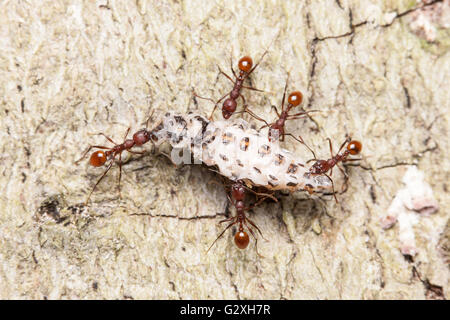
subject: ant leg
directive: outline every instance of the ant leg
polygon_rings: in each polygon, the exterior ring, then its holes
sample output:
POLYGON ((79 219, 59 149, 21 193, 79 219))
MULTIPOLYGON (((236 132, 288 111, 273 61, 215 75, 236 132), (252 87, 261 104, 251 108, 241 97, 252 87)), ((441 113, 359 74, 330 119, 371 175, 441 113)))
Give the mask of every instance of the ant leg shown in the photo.
MULTIPOLYGON (((343 143, 340 147, 337 153, 339 153, 345 145, 351 141, 351 139, 349 136, 343 143)), ((328 137, 328 139, 330 143, 331 146, 331 141, 328 137)))
POLYGON ((126 132, 123 140, 126 140, 127 137, 131 128, 129 127, 126 132))
POLYGON ((266 194, 256 202, 250 206, 249 207, 245 207, 246 212, 247 211, 250 210, 254 208, 264 201, 265 199, 270 198, 276 202, 278 202, 278 200, 271 195, 267 194, 266 194))
POLYGON ((337 199, 336 194, 334 187, 334 183, 331 177, 325 173, 323 174, 331 181, 332 185, 333 192, 333 196, 335 199, 336 203, 339 203, 337 199))
POLYGON ((218 104, 229 94, 227 93, 216 102, 215 101, 215 105, 213 111, 211 113, 210 117, 207 119, 211 121, 214 113, 217 108, 218 104))
POLYGON ((87 205, 90 198, 92 194, 96 188, 97 186, 100 182, 106 175, 112 166, 114 162, 114 156, 107 168, 102 175, 98 180, 92 189, 87 198, 85 202, 85 205, 87 205))
POLYGON ((292 138, 306 146, 309 151, 313 154, 314 158, 315 160, 316 158, 316 156, 313 150, 306 144, 301 136, 299 136, 298 140, 295 136, 290 133, 286 133, 284 134, 292 137, 292 138))
POLYGON ((267 197, 263 197, 261 198, 255 202, 255 203, 248 207, 245 207, 245 211, 246 209, 247 211, 252 209, 254 208, 264 201, 267 197))
POLYGON ((221 174, 220 171, 215 170, 213 169, 207 168, 208 170, 216 173, 220 175, 221 174))
POLYGON ((303 119, 307 118, 307 117, 311 119, 311 116, 310 116, 306 114, 303 116, 298 116, 292 117, 288 116, 287 119, 288 120, 292 120, 303 119))
POLYGON ((139 152, 141 151, 135 151, 127 150, 128 152, 133 154, 142 155, 146 153, 145 151, 139 152))
POLYGON ((151 114, 149 116, 146 121, 146 124, 145 129, 149 128, 148 127, 148 125, 153 116, 153 115, 155 111, 156 110, 152 110, 151 114))
MULTIPOLYGON (((333 152, 332 143, 330 138, 327 138, 328 142, 329 142, 329 146, 330 150, 331 158, 334 158, 333 152)), ((341 145, 341 146, 338 152, 339 153, 342 148, 344 145, 345 144, 341 145)), ((330 175, 332 175, 333 166, 332 168, 331 166, 330 175)))
POLYGON ((287 117, 287 120, 292 120, 305 119, 306 117, 310 117, 308 116, 298 116, 294 117, 287 117))
POLYGON ((75 161, 75 164, 78 164, 89 152, 92 148, 105 149, 110 149, 110 148, 102 146, 92 145, 91 144, 88 148, 83 154, 81 158, 75 161))
POLYGON ((120 186, 122 170, 122 161, 121 157, 122 153, 119 153, 119 172, 118 185, 119 195, 119 199, 121 199, 121 186, 120 186))
POLYGON ((309 160, 305 162, 308 163, 312 161, 316 161, 317 159, 318 158, 312 158, 314 159, 309 159, 309 160))
POLYGON ((224 185, 218 182, 212 178, 206 183, 209 184, 215 184, 221 186, 222 186, 224 185))
MULTIPOLYGON (((281 114, 284 110, 285 97, 287 89, 287 88, 289 77, 290 76, 289 73, 288 73, 284 89, 284 91, 282 99, 281 110, 281 114)), ((280 116, 278 115, 278 111, 277 114, 279 118, 280 116)))
POLYGON ((266 91, 252 87, 247 86, 243 86, 241 87, 246 89, 255 91, 260 92, 266 92, 266 91))
POLYGON ((265 51, 261 57, 259 61, 250 72, 251 73, 259 64, 263 59, 264 57, 267 53, 270 47, 272 46, 276 39, 278 39, 279 35, 279 31, 276 36, 270 43, 268 47, 265 51))
POLYGON ((196 94, 194 90, 192 92, 194 96, 201 99, 210 101, 215 104, 214 108, 209 118, 207 119, 211 120, 214 113, 218 105, 228 94, 228 93, 226 94, 217 101, 214 101, 213 99, 200 96, 196 94))
MULTIPOLYGON (((309 113, 318 112, 320 112, 320 110, 314 110, 304 111, 304 110, 296 114, 288 115, 287 119, 291 120, 296 119, 300 119, 298 118, 302 116, 303 115, 305 115, 309 117, 309 113)), ((301 117, 303 118, 305 117, 301 117)))
POLYGON ((278 111, 279 110, 275 107, 277 106, 273 106, 272 104, 271 109, 274 109, 276 113, 278 118, 280 118, 281 115, 280 114, 278 111))
POLYGON ((233 68, 233 64, 232 51, 230 54, 230 68, 235 78, 237 78, 236 74, 233 68))
POLYGON ((209 251, 217 241, 226 231, 227 230, 232 226, 238 222, 237 220, 233 222, 228 225, 219 235, 211 245, 208 249, 207 252, 208 253, 209 251))
POLYGON ((270 126, 270 124, 265 120, 255 114, 254 112, 247 108, 247 106, 244 106, 244 111, 242 112, 246 112, 248 113, 254 118, 257 120, 261 121, 265 123, 265 126, 263 127, 270 126))
POLYGON ((364 159, 361 158, 352 158, 348 159, 344 159, 346 160, 343 162, 356 161, 360 161, 364 159))
MULTIPOLYGON (((265 257, 258 252, 257 244, 258 240, 252 229, 251 229, 246 222, 247 219, 248 221, 248 219, 247 217, 245 221, 244 219, 244 223, 248 230, 255 240, 255 246, 256 252, 260 257, 264 258, 265 257)), ((267 241, 266 238, 265 240, 267 241)))
POLYGON ((161 154, 166 157, 168 158, 174 167, 177 167, 177 165, 172 159, 169 154, 166 153, 162 151, 159 151, 159 154, 161 154))
POLYGON ((321 112, 318 110, 314 110, 306 111, 302 108, 304 107, 300 107, 300 108, 302 111, 296 114, 290 115, 288 115, 287 119, 292 120, 298 119, 302 119, 306 117, 305 116, 309 118, 312 121, 314 121, 310 114, 308 113, 313 112, 321 112))
POLYGON ((245 77, 248 77, 256 68, 261 62, 266 54, 267 54, 268 50, 267 48, 266 50, 263 54, 259 60, 251 70, 247 73, 245 77))
POLYGON ((257 196, 262 196, 263 198, 259 200, 258 201, 257 203, 246 209, 248 210, 254 208, 256 206, 261 203, 264 199, 269 198, 270 198, 276 202, 278 202, 278 198, 277 200, 272 194, 264 193, 260 193, 256 192, 253 190, 245 186, 243 187, 257 196))
POLYGON ((205 100, 212 101, 210 102, 216 103, 213 99, 205 97, 200 96, 197 94, 196 93, 193 88, 192 92, 193 96, 197 98, 199 98, 205 100))
POLYGON ((114 142, 111 138, 107 136, 103 133, 99 133, 98 135, 100 135, 104 136, 107 140, 115 145, 116 145, 118 144, 114 142))
POLYGON ((231 204, 235 205, 235 204, 229 194, 228 193, 226 194, 228 199, 231 204))
POLYGON ((261 121, 265 123, 266 124, 259 128, 260 131, 262 129, 268 127, 273 124, 268 122, 262 118, 258 116, 245 105, 244 108, 245 109, 241 112, 236 112, 236 114, 242 113, 245 112, 249 113, 251 116, 257 120, 261 121))
MULTIPOLYGON (((230 76, 220 69, 220 68, 218 65, 219 73, 224 75, 226 77, 233 83, 235 83, 235 82, 230 76)), ((236 77, 235 73, 232 67, 231 70, 232 70, 235 77, 236 77)))
POLYGON ((236 219, 236 217, 232 217, 219 221, 219 224, 226 222, 232 221, 236 219))
MULTIPOLYGON (((245 224, 247 220, 259 233, 263 238, 263 239, 267 241, 263 235, 261 231, 254 222, 250 219, 246 217, 246 219, 244 221, 245 224)), ((250 231, 250 228, 249 229, 250 231)))
POLYGON ((217 109, 217 105, 216 103, 209 117, 208 116, 208 120, 210 120, 211 121, 213 117, 213 115, 216 109, 217 109))
POLYGON ((337 163, 336 166, 340 171, 341 171, 344 176, 348 179, 348 175, 345 171, 345 170, 341 168, 337 163))
POLYGON ((243 105, 246 106, 247 106, 244 96, 241 94, 239 94, 239 97, 241 97, 243 101, 243 105))
POLYGON ((343 193, 347 191, 348 187, 348 183, 349 177, 347 173, 346 173, 344 169, 343 169, 338 165, 336 165, 340 171, 341 171, 344 176, 344 183, 341 189, 341 193, 343 193))

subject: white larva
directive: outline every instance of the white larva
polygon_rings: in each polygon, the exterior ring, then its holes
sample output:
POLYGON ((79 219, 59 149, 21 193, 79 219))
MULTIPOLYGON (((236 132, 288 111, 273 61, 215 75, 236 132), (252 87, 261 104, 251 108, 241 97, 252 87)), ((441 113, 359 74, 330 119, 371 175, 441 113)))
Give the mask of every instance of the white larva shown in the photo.
POLYGON ((291 152, 281 148, 278 141, 269 142, 268 137, 251 128, 242 118, 237 121, 224 120, 218 121, 209 121, 201 116, 191 113, 186 116, 177 115, 169 112, 164 115, 160 123, 152 132, 157 138, 157 145, 166 141, 170 143, 173 148, 182 148, 192 153, 194 158, 210 166, 216 165, 220 174, 234 181, 241 179, 256 186, 263 186, 269 189, 297 191, 306 189, 311 192, 332 192, 332 183, 326 176, 306 174, 309 168, 302 159, 295 158, 291 152))

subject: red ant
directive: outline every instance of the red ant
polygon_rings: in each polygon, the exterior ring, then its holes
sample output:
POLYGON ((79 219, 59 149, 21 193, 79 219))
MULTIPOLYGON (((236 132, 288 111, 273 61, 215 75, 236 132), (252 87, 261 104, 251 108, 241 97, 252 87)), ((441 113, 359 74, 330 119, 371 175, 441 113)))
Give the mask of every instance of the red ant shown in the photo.
POLYGON ((218 223, 230 222, 210 246, 207 251, 209 251, 221 236, 232 226, 239 223, 239 228, 234 237, 234 241, 237 247, 244 250, 249 244, 249 235, 244 229, 244 225, 245 225, 255 240, 256 250, 259 256, 257 249, 257 239, 252 227, 254 228, 263 236, 260 230, 252 220, 245 216, 245 211, 253 208, 269 197, 277 202, 277 199, 270 194, 258 193, 246 187, 242 181, 240 179, 231 185, 231 197, 227 194, 228 199, 236 207, 236 216, 222 220, 218 223), (250 207, 245 207, 244 201, 247 191, 250 191, 255 194, 263 197, 250 207))
POLYGON ((219 103, 228 95, 230 96, 223 102, 222 109, 222 114, 224 119, 228 119, 232 116, 236 109, 237 105, 236 100, 241 97, 245 106, 245 99, 241 93, 240 94, 242 88, 261 92, 265 92, 262 90, 247 86, 244 86, 243 83, 248 76, 252 73, 262 60, 268 51, 266 50, 261 57, 258 63, 253 67, 253 61, 251 57, 245 56, 240 59, 238 63, 239 75, 236 74, 233 68, 233 63, 231 59, 231 69, 235 78, 235 81, 228 75, 219 68, 219 72, 224 75, 234 84, 233 89, 222 97, 216 102, 212 99, 199 96, 194 92, 194 96, 203 99, 211 101, 215 104, 214 108, 209 118, 211 120, 216 109, 219 103))
POLYGON ((318 110, 302 111, 295 114, 289 114, 292 108, 299 106, 302 102, 303 98, 303 94, 299 91, 295 91, 289 94, 288 99, 288 104, 285 110, 284 106, 285 98, 288 81, 287 78, 281 105, 281 111, 280 114, 275 106, 271 106, 275 111, 279 119, 272 123, 269 123, 265 120, 258 116, 248 108, 245 108, 244 112, 246 112, 256 119, 262 121, 267 124, 260 128, 261 129, 269 127, 268 137, 269 141, 279 140, 284 141, 285 135, 290 136, 307 147, 313 155, 315 159, 316 157, 314 151, 305 143, 301 136, 297 138, 290 133, 285 133, 285 122, 288 120, 292 120, 304 118, 304 116, 309 114, 311 112, 317 112, 318 110))
POLYGON ((333 190, 333 196, 338 204, 338 201, 334 191, 334 184, 331 178, 333 167, 336 166, 339 168, 346 178, 347 181, 348 176, 342 168, 338 166, 338 162, 354 161, 361 160, 359 159, 348 159, 348 155, 356 155, 360 153, 362 149, 362 145, 360 141, 352 140, 349 136, 343 143, 340 147, 336 155, 333 156, 332 143, 328 137, 327 139, 329 143, 331 158, 327 160, 319 160, 315 158, 308 161, 316 161, 310 168, 306 175, 324 175, 331 181, 333 190), (346 150, 340 154, 340 150, 347 144, 346 150), (330 175, 326 175, 328 171, 330 171, 330 175))
POLYGON ((143 153, 129 150, 135 146, 140 146, 151 140, 152 136, 152 133, 146 129, 151 116, 150 116, 147 122, 146 128, 138 131, 134 134, 132 139, 127 139, 130 128, 127 129, 124 139, 124 142, 120 144, 115 143, 111 138, 102 133, 98 134, 103 136, 110 142, 114 144, 112 148, 96 145, 90 145, 81 158, 74 163, 78 164, 89 152, 93 148, 103 149, 107 151, 99 150, 95 151, 90 157, 89 164, 95 167, 99 167, 105 164, 107 160, 111 160, 103 174, 98 180, 89 194, 86 200, 86 206, 93 192, 102 179, 103 179, 111 168, 117 155, 119 156, 119 176, 118 187, 120 196, 120 185, 122 170, 122 152, 125 150, 133 154, 143 154, 143 153))

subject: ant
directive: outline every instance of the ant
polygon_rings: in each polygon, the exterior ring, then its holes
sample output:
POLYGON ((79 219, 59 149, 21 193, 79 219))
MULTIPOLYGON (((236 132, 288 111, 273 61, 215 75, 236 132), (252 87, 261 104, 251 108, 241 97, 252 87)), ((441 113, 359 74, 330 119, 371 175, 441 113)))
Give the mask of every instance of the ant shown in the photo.
POLYGON ((262 90, 247 86, 244 86, 243 83, 256 68, 262 60, 268 51, 266 50, 261 57, 258 63, 253 67, 253 61, 251 57, 245 56, 240 59, 238 63, 239 75, 236 74, 233 68, 233 63, 231 58, 231 70, 235 78, 234 80, 228 75, 218 67, 220 74, 222 74, 227 78, 234 84, 233 89, 222 97, 216 102, 212 99, 199 96, 194 92, 193 93, 194 96, 202 99, 208 100, 216 104, 208 120, 212 120, 213 115, 218 105, 225 97, 229 95, 229 97, 223 102, 222 109, 222 114, 224 119, 228 119, 232 116, 235 111, 237 106, 237 100, 240 96, 246 106, 245 99, 241 93, 242 88, 260 92, 265 92, 262 90))
POLYGON ((98 180, 87 197, 85 204, 87 204, 92 194, 99 183, 106 175, 111 168, 117 155, 119 158, 119 176, 118 181, 119 195, 120 197, 120 185, 122 170, 122 152, 127 151, 133 154, 144 154, 144 152, 131 151, 130 149, 136 146, 140 146, 151 140, 156 138, 151 132, 147 130, 148 123, 152 116, 151 114, 146 123, 146 128, 140 130, 135 133, 134 134, 132 139, 127 139, 130 129, 128 128, 125 135, 123 144, 118 144, 103 133, 98 134, 103 136, 110 142, 115 145, 111 148, 98 145, 90 145, 81 158, 74 163, 78 164, 89 152, 92 148, 103 149, 95 151, 90 157, 89 162, 90 166, 98 167, 103 166, 109 159, 110 162, 102 175, 98 180))
POLYGON ((267 121, 256 115, 256 114, 246 107, 243 112, 246 112, 256 119, 265 123, 265 125, 259 129, 262 129, 269 126, 268 138, 270 142, 277 140, 284 141, 285 136, 290 136, 307 147, 314 157, 314 160, 316 157, 314 151, 306 144, 300 135, 297 139, 293 134, 285 132, 285 121, 290 120, 300 119, 312 112, 318 112, 318 110, 302 111, 295 114, 288 114, 294 107, 298 106, 302 103, 303 99, 303 94, 299 91, 295 91, 289 94, 288 99, 288 104, 286 108, 284 108, 285 99, 289 76, 288 77, 285 86, 281 106, 281 112, 278 112, 278 109, 274 106, 271 108, 274 109, 279 119, 272 123, 268 123, 267 121))
POLYGON ((255 240, 256 250, 259 256, 257 248, 257 239, 252 227, 256 229, 263 238, 262 233, 255 223, 245 215, 245 211, 254 208, 264 200, 269 197, 277 202, 278 200, 270 194, 256 192, 245 186, 242 180, 238 180, 231 185, 231 197, 227 194, 228 199, 236 207, 236 216, 222 220, 218 223, 230 222, 224 230, 219 235, 207 250, 208 252, 222 235, 232 226, 239 223, 239 228, 234 237, 234 241, 237 247, 244 250, 249 244, 249 235, 244 229, 244 224, 255 240), (244 202, 246 194, 249 191, 258 196, 264 196, 250 207, 246 207, 244 202))
POLYGON ((362 149, 362 143, 356 140, 352 140, 349 136, 343 143, 340 147, 336 155, 333 156, 332 143, 328 137, 327 139, 329 143, 331 158, 327 160, 323 160, 315 158, 307 161, 315 161, 315 163, 311 166, 309 170, 305 175, 324 175, 331 181, 333 190, 333 195, 337 204, 338 201, 334 191, 334 184, 331 178, 333 167, 336 166, 339 168, 346 178, 347 181, 348 176, 342 168, 338 166, 338 162, 354 161, 361 160, 359 159, 348 159, 348 155, 356 155, 360 153, 362 149), (347 145, 346 149, 342 154, 340 152, 346 144, 347 145), (330 175, 326 174, 330 170, 330 175))

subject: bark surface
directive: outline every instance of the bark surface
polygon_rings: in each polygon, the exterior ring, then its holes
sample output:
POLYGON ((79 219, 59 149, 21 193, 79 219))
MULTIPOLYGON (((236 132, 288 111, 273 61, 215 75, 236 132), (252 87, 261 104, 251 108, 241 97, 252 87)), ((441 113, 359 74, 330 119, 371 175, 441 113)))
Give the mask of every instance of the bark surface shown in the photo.
MULTIPOLYGON (((449 1, 329 1, 241 1, 105 2, 52 1, 33 3, 10 1, 0 5, 0 116, 0 185, 4 186, 0 202, 0 299, 36 299, 129 299, 441 299, 449 296, 450 231, 448 186, 450 162, 448 153, 450 52, 449 1), (232 83, 218 73, 218 66, 230 75, 230 56, 235 70, 238 59, 249 54, 256 63, 267 48, 268 53, 246 83, 267 92, 242 91, 247 103, 260 117, 274 122, 273 104, 279 108, 288 72, 288 91, 299 90, 304 93, 304 108, 324 111, 305 119, 288 122, 287 131, 302 136, 320 158, 329 158, 328 136, 336 150, 348 134, 363 142, 362 161, 344 167, 349 176, 347 192, 337 195, 339 204, 329 197, 321 201, 298 195, 280 196, 279 203, 263 203, 248 214, 265 235, 258 240, 258 256, 253 242, 245 251, 236 248, 229 230, 207 254, 207 249, 224 227, 216 224, 224 217, 228 200, 214 173, 198 165, 174 167, 165 157, 151 154, 151 145, 145 145, 143 156, 124 154, 121 200, 117 189, 118 169, 115 165, 95 191, 88 206, 82 204, 104 168, 89 168, 87 159, 78 165, 74 164, 90 144, 110 146, 100 132, 121 143, 128 126, 132 133, 143 127, 150 111, 196 112, 208 116, 214 104, 192 97, 192 92, 217 100, 232 89, 232 83)), ((284 147, 303 156, 311 157, 303 146, 287 137, 284 147)), ((343 178, 339 169, 332 172, 337 190, 341 191, 343 178)), ((261 125, 246 114, 245 119, 261 125)))

